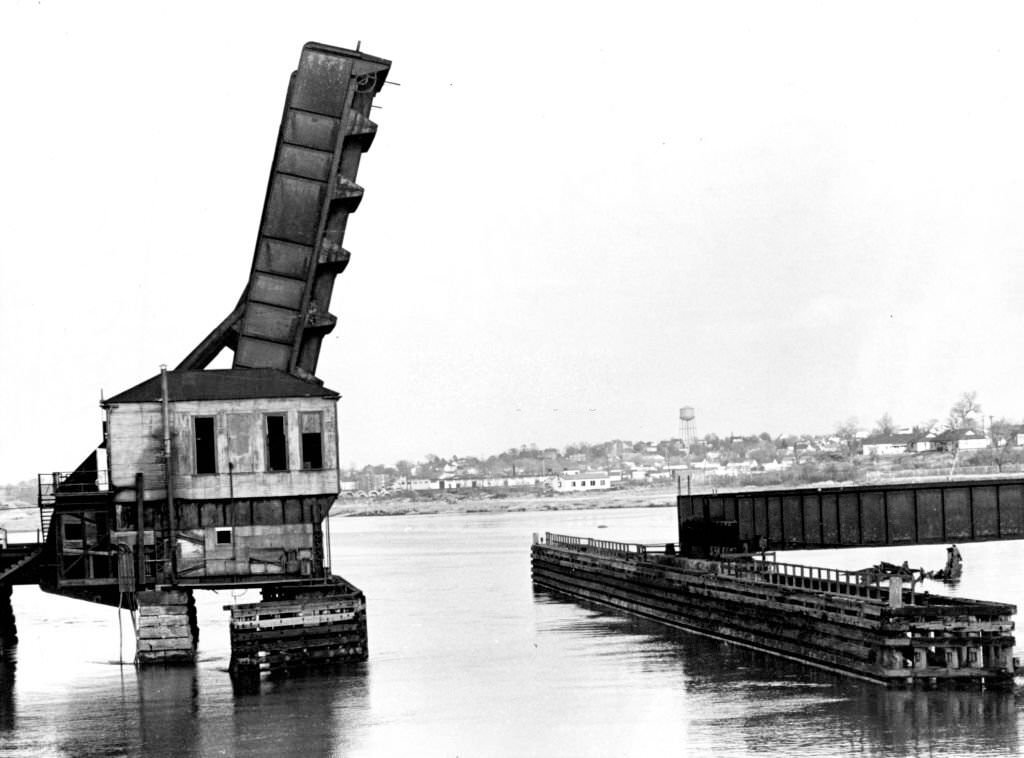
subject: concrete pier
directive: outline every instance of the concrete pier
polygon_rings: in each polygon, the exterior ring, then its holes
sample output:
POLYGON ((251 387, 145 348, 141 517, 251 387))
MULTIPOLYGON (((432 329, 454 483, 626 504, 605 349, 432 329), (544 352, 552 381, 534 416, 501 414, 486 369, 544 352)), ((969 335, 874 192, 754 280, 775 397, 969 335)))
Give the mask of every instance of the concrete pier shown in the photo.
POLYGON ((137 663, 141 665, 166 664, 194 664, 198 635, 198 624, 194 598, 191 590, 150 590, 138 592, 137 663))

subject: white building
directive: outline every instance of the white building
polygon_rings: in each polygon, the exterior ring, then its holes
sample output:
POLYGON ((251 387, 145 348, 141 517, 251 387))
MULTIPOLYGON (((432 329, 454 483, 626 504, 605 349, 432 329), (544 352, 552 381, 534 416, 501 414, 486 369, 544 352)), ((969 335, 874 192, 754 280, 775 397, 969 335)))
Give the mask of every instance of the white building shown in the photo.
POLYGON ((596 471, 594 472, 581 472, 570 474, 564 473, 552 482, 555 490, 563 492, 575 492, 595 490, 606 490, 611 488, 611 480, 607 471, 596 471))

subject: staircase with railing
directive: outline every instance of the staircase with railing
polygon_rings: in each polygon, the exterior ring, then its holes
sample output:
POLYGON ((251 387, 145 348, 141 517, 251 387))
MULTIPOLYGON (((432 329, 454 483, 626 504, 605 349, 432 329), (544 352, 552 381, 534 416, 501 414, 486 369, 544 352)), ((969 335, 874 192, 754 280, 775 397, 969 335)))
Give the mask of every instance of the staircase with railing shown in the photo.
POLYGON ((38 475, 38 503, 40 511, 40 541, 45 541, 49 533, 49 529, 55 507, 59 503, 63 504, 83 501, 94 498, 98 495, 108 494, 111 489, 107 470, 85 471, 80 469, 72 472, 62 472, 42 473, 38 475))

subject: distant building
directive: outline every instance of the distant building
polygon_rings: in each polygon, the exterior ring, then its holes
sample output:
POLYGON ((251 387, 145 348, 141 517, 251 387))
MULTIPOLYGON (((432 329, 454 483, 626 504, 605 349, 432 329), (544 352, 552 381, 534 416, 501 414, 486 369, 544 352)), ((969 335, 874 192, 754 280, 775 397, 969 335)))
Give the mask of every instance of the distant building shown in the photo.
POLYGON ((919 453, 937 450, 938 447, 935 441, 935 433, 929 433, 916 439, 911 446, 912 451, 919 453))
POLYGON ((408 490, 417 491, 434 490, 440 488, 438 480, 426 478, 413 478, 408 480, 406 487, 408 490))
POLYGON ((611 481, 608 471, 598 471, 594 472, 582 472, 570 474, 564 473, 552 482, 554 489, 564 492, 598 490, 606 490, 611 488, 611 481))
POLYGON ((433 480, 430 486, 419 486, 415 489, 436 489, 449 490, 481 488, 522 488, 544 486, 556 478, 548 475, 529 475, 527 476, 473 476, 443 477, 439 480, 433 480))
POLYGON ((862 441, 862 450, 864 455, 891 456, 904 454, 911 450, 918 437, 912 433, 873 434, 862 441))
POLYGON ((972 429, 957 429, 945 431, 931 438, 937 449, 947 452, 954 452, 966 450, 982 449, 989 446, 989 440, 983 432, 972 429))
POLYGON ((1024 427, 1019 426, 1015 426, 1005 430, 1005 431, 998 439, 997 446, 1004 447, 1002 446, 1019 447, 1024 446, 1024 427))

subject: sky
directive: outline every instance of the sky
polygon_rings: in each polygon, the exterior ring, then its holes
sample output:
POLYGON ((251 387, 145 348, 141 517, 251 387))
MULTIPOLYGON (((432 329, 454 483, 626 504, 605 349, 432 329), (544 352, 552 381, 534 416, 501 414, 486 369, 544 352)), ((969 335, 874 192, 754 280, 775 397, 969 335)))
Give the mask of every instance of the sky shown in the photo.
POLYGON ((248 275, 287 82, 306 40, 354 48, 394 61, 390 81, 374 102, 378 134, 357 178, 367 192, 345 235, 353 261, 337 282, 331 308, 340 322, 323 347, 317 374, 341 395, 341 465, 488 454, 525 444, 558 447, 580 441, 663 439, 679 434, 679 407, 695 407, 697 433, 823 433, 854 417, 866 431, 886 412, 901 426, 944 418, 961 393, 974 390, 985 414, 1023 419, 1024 231, 1024 45, 1019 44, 1023 13, 1012 4, 753 2, 689 3, 353 3, 89 3, 16 0, 0 4, 0 89, 4 96, 0 232, 0 483, 75 467, 100 440, 100 401, 178 363, 234 306, 248 275))

